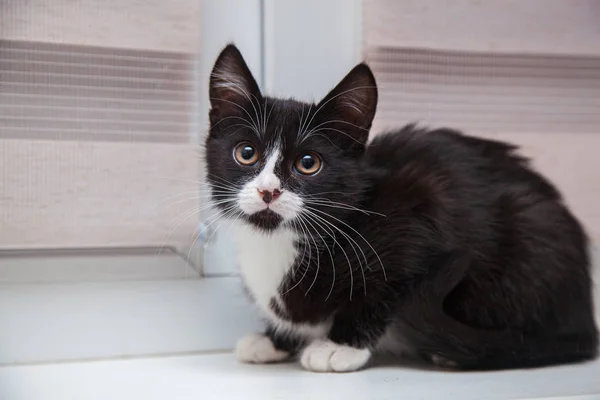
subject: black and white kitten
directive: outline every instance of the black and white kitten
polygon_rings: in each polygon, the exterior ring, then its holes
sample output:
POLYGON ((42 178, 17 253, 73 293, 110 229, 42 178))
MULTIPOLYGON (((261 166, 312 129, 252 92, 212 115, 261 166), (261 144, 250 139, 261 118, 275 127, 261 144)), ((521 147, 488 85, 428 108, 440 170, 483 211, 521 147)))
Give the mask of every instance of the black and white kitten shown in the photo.
POLYGON ((303 367, 315 371, 352 371, 364 367, 375 352, 408 354, 441 365, 469 369, 513 368, 590 359, 596 356, 598 339, 594 316, 586 235, 553 186, 528 166, 527 160, 517 154, 513 145, 470 137, 448 129, 427 130, 411 126, 377 136, 370 144, 366 144, 377 104, 376 82, 367 64, 358 64, 318 105, 263 96, 237 48, 229 44, 218 57, 210 81, 210 132, 206 142, 208 177, 214 204, 232 221, 239 266, 246 288, 266 319, 266 331, 240 339, 236 350, 239 361, 256 363, 279 362, 297 354, 303 367))

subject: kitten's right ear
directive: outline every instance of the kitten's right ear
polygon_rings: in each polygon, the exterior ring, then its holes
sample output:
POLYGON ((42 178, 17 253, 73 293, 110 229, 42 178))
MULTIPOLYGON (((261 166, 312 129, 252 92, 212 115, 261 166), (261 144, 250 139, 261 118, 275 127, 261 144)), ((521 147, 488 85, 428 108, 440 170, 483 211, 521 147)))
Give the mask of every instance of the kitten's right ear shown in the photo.
POLYGON ((259 102, 261 98, 260 90, 241 54, 235 45, 229 44, 222 51, 218 57, 213 68, 210 79, 209 92, 211 108, 210 113, 209 112, 211 124, 215 124, 223 118, 232 115, 238 115, 244 112, 241 110, 254 102, 259 102))
POLYGON ((333 133, 342 133, 344 137, 350 138, 356 143, 364 145, 367 141, 369 133, 376 111, 378 95, 376 81, 370 68, 366 64, 362 63, 354 67, 328 95, 321 101, 317 107, 320 111, 319 118, 324 118, 323 129, 331 128, 333 133))

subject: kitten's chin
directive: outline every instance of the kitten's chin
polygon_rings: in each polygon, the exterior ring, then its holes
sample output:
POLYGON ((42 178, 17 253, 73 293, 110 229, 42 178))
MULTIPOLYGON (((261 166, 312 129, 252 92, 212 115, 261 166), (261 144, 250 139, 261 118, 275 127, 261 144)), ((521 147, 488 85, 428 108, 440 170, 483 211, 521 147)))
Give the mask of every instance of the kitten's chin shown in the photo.
POLYGON ((248 217, 249 222, 255 226, 261 229, 270 231, 275 229, 283 222, 283 218, 280 215, 269 209, 266 209, 259 212, 253 214, 248 217))

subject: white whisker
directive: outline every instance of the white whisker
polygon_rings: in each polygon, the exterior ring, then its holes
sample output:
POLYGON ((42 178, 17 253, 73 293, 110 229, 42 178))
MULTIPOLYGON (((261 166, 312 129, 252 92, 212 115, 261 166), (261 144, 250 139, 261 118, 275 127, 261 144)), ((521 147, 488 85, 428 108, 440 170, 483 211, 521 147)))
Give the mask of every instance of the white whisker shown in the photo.
POLYGON ((384 274, 384 278, 387 282, 387 274, 386 274, 384 265, 376 250, 373 247, 364 237, 362 234, 361 234, 355 229, 343 221, 325 212, 312 207, 306 207, 316 212, 318 212, 327 216, 339 222, 349 228, 359 236, 370 248, 373 252, 377 258, 382 268, 383 276, 384 274))
POLYGON ((259 128, 256 124, 252 118, 252 117, 245 108, 234 102, 225 99, 215 98, 209 98, 212 100, 221 101, 229 103, 234 105, 242 110, 246 113, 250 119, 250 121, 245 121, 247 122, 251 122, 253 132, 254 131, 260 138, 259 128))
POLYGON ((327 124, 336 123, 341 123, 353 126, 354 127, 368 132, 369 130, 363 127, 361 127, 355 124, 343 120, 339 120, 335 119, 337 120, 328 120, 317 125, 305 134, 305 136, 309 136, 315 131, 321 127, 327 124))
POLYGON ((195 207, 191 210, 188 210, 178 215, 175 219, 177 220, 183 216, 184 215, 186 216, 174 226, 169 232, 162 244, 157 252, 157 254, 161 254, 165 246, 170 239, 172 235, 179 226, 189 218, 194 215, 200 212, 199 207, 195 207))
MULTIPOLYGON (((305 296, 307 296, 310 290, 311 290, 315 283, 317 279, 319 273, 320 267, 320 253, 319 248, 314 238, 314 236, 310 231, 307 225, 307 230, 315 246, 316 250, 316 260, 317 270, 316 268, 315 276, 311 284, 305 293, 305 296)), ((307 221, 306 222, 305 220, 305 226, 307 221)))
MULTIPOLYGON (((253 101, 248 93, 241 84, 231 81, 226 73, 216 72, 211 74, 211 76, 223 82, 216 83, 217 86, 228 88, 234 87, 248 99, 254 110, 256 118, 256 123, 254 124, 257 128, 257 134, 258 132, 258 124, 259 120, 258 113, 253 101)), ((252 121, 254 121, 248 112, 242 107, 238 105, 238 107, 242 108, 246 113, 252 121)), ((260 107, 260 103, 254 94, 251 94, 257 102, 260 107)), ((235 102, 230 102, 232 103, 237 105, 235 102)), ((222 99, 216 99, 219 100, 224 100, 222 99)))
MULTIPOLYGON (((309 258, 303 274, 299 281, 283 293, 282 295, 286 294, 301 284, 301 283, 305 277, 310 267, 310 265, 312 257, 312 249, 310 245, 310 241, 306 241, 305 247, 307 245, 308 246, 308 250, 309 258)), ((308 233, 307 229, 308 229, 301 219, 298 219, 299 224, 300 223, 303 233, 308 240, 308 233)), ((299 265, 302 266, 303 259, 299 265)))
MULTIPOLYGON (((328 294, 326 298, 325 299, 326 302, 330 296, 332 292, 335 281, 335 265, 332 253, 331 252, 328 247, 326 242, 322 236, 312 223, 310 221, 306 220, 305 222, 309 224, 315 231, 320 238, 323 243, 325 248, 328 252, 330 256, 332 265, 333 276, 333 280, 332 285, 328 294)), ((318 275, 319 270, 317 269, 317 271, 313 280, 313 281, 307 291, 306 294, 309 292, 315 283, 318 275)), ((318 269, 319 267, 320 265, 318 260, 317 263, 318 263, 318 269)), ((316 222, 315 223, 318 225, 316 222)))
MULTIPOLYGON (((323 103, 316 111, 313 115, 309 122, 308 121, 307 128, 311 124, 316 116, 323 107, 336 98, 347 93, 357 90, 369 88, 377 88, 374 86, 359 86, 342 92, 332 97, 323 103)), ((304 132, 302 135, 304 136, 304 132)), ((304 138, 301 139, 304 140, 304 138)))
POLYGON ((305 201, 308 205, 309 203, 317 205, 326 206, 334 208, 338 208, 342 209, 351 210, 363 213, 367 215, 377 215, 382 217, 386 217, 385 215, 377 212, 365 210, 345 203, 337 202, 326 199, 315 199, 310 197, 305 201))
POLYGON ((362 262, 356 248, 361 252, 365 260, 365 267, 368 267, 368 262, 366 256, 358 244, 345 232, 335 225, 330 222, 326 220, 322 217, 310 212, 311 211, 305 211, 314 217, 329 225, 339 231, 342 235, 348 242, 355 253, 357 261, 361 270, 363 281, 364 292, 366 296, 366 279, 362 262))
POLYGON ((244 122, 244 124, 235 124, 230 126, 230 127, 241 126, 245 127, 255 132, 257 132, 255 127, 251 126, 251 122, 244 118, 237 116, 230 116, 220 119, 218 122, 211 126, 211 130, 217 127, 220 123, 229 119, 238 119, 244 122))
MULTIPOLYGON (((189 261, 191 254, 191 252, 200 236, 201 236, 202 232, 198 232, 198 233, 194 238, 191 245, 190 245, 187 256, 187 261, 186 261, 189 265, 189 261)), ((220 216, 221 216, 219 212, 216 213, 217 216, 209 224, 204 226, 204 230, 207 231, 210 226, 216 221, 218 221, 220 216)), ((235 214, 236 210, 236 206, 234 205, 227 208, 228 211, 224 212, 224 215, 229 215, 230 213, 235 214)))
MULTIPOLYGON (((343 246, 339 243, 335 237, 335 233, 332 229, 330 235, 336 245, 339 247, 347 260, 350 276, 350 295, 349 299, 352 300, 353 290, 354 285, 353 270, 352 264, 348 255, 343 246)), ((317 223, 320 219, 337 229, 334 225, 330 224, 321 217, 309 211, 305 211, 306 213, 306 217, 310 219, 314 222, 317 223)), ((321 225, 326 231, 325 225, 321 225)), ((342 234, 344 233, 340 231, 342 234)))
MULTIPOLYGON (((329 130, 337 132, 346 136, 350 139, 359 144, 363 144, 361 142, 347 133, 338 129, 332 128, 320 128, 313 132, 311 135, 315 135, 317 132, 321 132, 329 130)), ((302 141, 306 139, 306 137, 304 137, 303 136, 302 141)))

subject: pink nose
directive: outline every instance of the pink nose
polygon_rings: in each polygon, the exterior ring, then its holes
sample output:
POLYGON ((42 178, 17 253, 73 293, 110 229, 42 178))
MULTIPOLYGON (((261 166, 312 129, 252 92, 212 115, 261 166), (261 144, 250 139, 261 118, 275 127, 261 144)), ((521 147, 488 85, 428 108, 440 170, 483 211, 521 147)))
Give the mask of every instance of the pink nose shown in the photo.
POLYGON ((258 190, 259 193, 266 204, 269 204, 276 200, 281 194, 281 191, 278 189, 274 189, 273 191, 265 190, 258 190))

